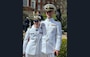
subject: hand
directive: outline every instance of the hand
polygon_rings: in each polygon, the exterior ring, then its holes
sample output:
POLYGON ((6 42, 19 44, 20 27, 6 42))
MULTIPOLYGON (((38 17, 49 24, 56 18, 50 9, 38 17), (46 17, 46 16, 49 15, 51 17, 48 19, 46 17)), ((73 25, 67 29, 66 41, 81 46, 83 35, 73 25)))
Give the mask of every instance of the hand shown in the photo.
POLYGON ((25 57, 25 54, 22 55, 25 57))
POLYGON ((54 55, 56 52, 56 56, 60 55, 59 54, 59 51, 58 50, 54 50, 54 55))

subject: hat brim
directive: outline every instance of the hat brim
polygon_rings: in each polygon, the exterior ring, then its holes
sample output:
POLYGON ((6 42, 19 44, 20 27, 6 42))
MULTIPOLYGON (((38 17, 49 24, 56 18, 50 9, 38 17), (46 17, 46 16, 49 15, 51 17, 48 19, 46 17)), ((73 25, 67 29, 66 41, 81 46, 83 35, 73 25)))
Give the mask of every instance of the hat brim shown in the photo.
POLYGON ((56 7, 52 4, 47 4, 44 6, 44 10, 47 11, 56 11, 56 7))

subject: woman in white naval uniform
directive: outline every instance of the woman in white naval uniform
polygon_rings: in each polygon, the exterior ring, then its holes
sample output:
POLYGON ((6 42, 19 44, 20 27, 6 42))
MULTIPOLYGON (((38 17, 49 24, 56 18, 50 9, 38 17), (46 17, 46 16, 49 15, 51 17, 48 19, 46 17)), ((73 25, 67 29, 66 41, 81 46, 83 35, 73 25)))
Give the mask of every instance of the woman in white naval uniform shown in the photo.
POLYGON ((25 35, 24 41, 23 44, 23 55, 26 57, 40 57, 41 52, 40 48, 41 50, 41 39, 43 35, 44 37, 45 33, 45 27, 43 23, 41 25, 38 17, 37 15, 36 18, 35 16, 33 23, 34 21, 34 25, 30 28, 28 29, 25 35), (43 30, 43 28, 44 28, 44 29, 43 30), (43 32, 44 32, 44 33, 43 34, 43 32))
POLYGON ((61 23, 56 21, 54 21, 54 19, 52 17, 54 10, 56 9, 54 5, 52 4, 46 4, 44 7, 45 12, 46 10, 46 15, 47 17, 45 21, 42 21, 42 23, 44 23, 46 27, 46 33, 47 31, 46 36, 42 37, 42 51, 41 49, 42 53, 42 57, 55 57, 55 53, 57 57, 58 55, 60 50, 61 42, 62 34, 61 27, 61 23))

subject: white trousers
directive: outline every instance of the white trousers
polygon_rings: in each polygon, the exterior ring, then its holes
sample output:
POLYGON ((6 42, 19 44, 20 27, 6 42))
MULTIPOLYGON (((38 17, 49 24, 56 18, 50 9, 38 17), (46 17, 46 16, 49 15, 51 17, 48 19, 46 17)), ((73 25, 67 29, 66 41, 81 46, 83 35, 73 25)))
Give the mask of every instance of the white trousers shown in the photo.
POLYGON ((42 53, 40 57, 54 57, 56 56, 52 53, 50 54, 46 54, 42 53))
POLYGON ((55 57, 53 53, 49 54, 40 53, 42 54, 38 55, 32 55, 26 54, 26 56, 24 57, 55 57))
POLYGON ((26 54, 26 56, 24 57, 40 57, 40 55, 32 55, 26 54))

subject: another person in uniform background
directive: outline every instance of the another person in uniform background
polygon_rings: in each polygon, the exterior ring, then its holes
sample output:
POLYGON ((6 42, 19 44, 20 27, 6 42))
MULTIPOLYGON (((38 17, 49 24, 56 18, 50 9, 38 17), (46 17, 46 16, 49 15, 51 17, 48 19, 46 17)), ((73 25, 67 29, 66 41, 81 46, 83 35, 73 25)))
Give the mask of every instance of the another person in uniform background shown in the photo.
POLYGON ((36 16, 36 12, 33 8, 33 16, 36 16))
POLYGON ((37 10, 33 10, 33 17, 37 16, 36 11, 37 10))
POLYGON ((44 20, 43 16, 42 16, 40 11, 37 11, 36 14, 41 17, 40 21, 44 20))
POLYGON ((29 27, 27 31, 26 32, 25 37, 23 43, 23 56, 28 57, 40 57, 41 51, 41 41, 42 35, 43 37, 46 33, 45 26, 43 23, 40 23, 40 20, 38 16, 35 16, 33 21, 34 23, 30 29, 29 27))
POLYGON ((29 28, 29 18, 27 16, 24 21, 24 29, 26 33, 28 26, 29 28))
POLYGON ((56 7, 52 4, 46 4, 44 7, 45 12, 46 10, 46 16, 47 16, 46 20, 41 22, 42 23, 44 23, 46 27, 46 33, 47 31, 46 36, 42 37, 42 51, 41 49, 42 53, 41 57, 55 57, 55 55, 58 56, 60 50, 61 44, 62 33, 61 29, 62 31, 61 27, 61 23, 54 20, 52 17, 56 9, 56 7))

